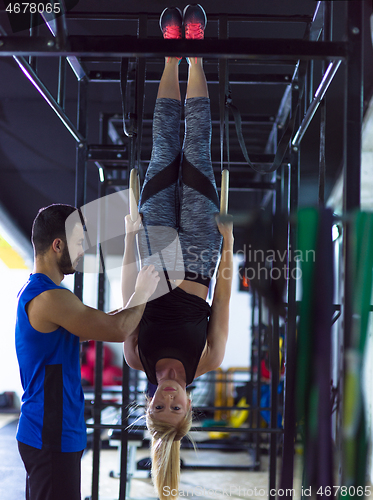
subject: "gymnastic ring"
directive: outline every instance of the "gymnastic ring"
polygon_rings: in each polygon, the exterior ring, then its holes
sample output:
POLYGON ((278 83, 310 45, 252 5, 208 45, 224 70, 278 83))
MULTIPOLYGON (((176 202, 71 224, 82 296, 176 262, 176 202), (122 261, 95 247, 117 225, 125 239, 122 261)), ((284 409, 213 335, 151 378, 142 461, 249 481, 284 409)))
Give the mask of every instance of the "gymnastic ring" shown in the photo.
POLYGON ((226 215, 228 212, 228 204, 229 182, 229 170, 225 169, 222 171, 221 184, 221 188, 220 209, 220 215, 226 215))
POLYGON ((130 213, 131 219, 134 223, 136 221, 139 215, 138 209, 138 205, 140 196, 140 186, 139 177, 137 169, 133 168, 130 173, 130 184, 129 197, 130 213))

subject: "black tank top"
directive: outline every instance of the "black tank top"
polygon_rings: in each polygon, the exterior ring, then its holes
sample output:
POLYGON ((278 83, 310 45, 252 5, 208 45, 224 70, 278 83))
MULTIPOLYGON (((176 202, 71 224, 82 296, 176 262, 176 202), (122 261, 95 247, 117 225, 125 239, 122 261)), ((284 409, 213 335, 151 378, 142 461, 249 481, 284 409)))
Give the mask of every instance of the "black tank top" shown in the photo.
POLYGON ((177 359, 183 364, 186 375, 186 382, 188 386, 194 379, 200 358, 206 342, 208 319, 211 313, 211 308, 205 300, 195 295, 186 292, 178 287, 170 292, 148 303, 140 323, 138 342, 139 357, 148 379, 152 384, 157 385, 155 366, 160 359, 168 358, 177 359))

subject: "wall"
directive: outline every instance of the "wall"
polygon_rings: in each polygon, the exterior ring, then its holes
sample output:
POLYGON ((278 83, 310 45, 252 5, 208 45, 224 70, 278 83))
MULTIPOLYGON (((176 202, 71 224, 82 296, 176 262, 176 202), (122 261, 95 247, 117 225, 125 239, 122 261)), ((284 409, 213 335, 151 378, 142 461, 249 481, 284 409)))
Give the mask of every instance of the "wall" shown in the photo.
POLYGON ((22 392, 15 350, 15 325, 17 301, 17 294, 27 280, 31 271, 28 269, 9 269, 0 259, 0 332, 1 338, 0 361, 0 393, 7 391, 15 391, 20 398, 22 392))

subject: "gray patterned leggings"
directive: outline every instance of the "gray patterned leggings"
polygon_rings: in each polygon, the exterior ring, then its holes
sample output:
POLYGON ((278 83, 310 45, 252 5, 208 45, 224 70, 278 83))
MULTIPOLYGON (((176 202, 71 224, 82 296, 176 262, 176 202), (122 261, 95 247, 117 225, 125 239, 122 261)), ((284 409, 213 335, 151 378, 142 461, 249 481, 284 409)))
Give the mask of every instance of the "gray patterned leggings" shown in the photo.
POLYGON ((153 146, 151 160, 148 167, 139 204, 145 231, 143 237, 139 239, 140 254, 155 252, 154 237, 144 239, 151 226, 171 228, 178 233, 184 264, 185 279, 200 282, 207 285, 211 278, 219 258, 222 238, 215 221, 215 214, 219 213, 219 202, 211 160, 211 124, 210 101, 206 96, 187 99, 185 103, 185 136, 182 150, 179 140, 181 112, 181 102, 173 99, 161 98, 156 101, 153 123, 153 146))

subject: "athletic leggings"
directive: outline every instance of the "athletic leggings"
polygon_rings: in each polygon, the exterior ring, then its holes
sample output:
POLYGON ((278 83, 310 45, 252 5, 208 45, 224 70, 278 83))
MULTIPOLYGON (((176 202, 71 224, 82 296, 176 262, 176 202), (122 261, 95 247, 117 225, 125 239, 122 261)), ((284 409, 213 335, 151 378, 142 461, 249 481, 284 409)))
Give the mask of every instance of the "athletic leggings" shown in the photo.
POLYGON ((210 100, 205 97, 188 98, 185 103, 185 134, 182 150, 180 144, 181 101, 161 97, 156 102, 153 123, 153 146, 151 160, 148 167, 139 205, 145 231, 139 237, 140 253, 144 264, 150 263, 149 256, 161 252, 161 258, 157 267, 167 268, 170 278, 180 278, 180 272, 185 273, 184 279, 200 282, 207 285, 213 274, 219 257, 222 239, 216 223, 215 216, 219 211, 219 202, 211 160, 211 125, 210 100), (178 234, 179 245, 169 244, 175 239, 178 234))

